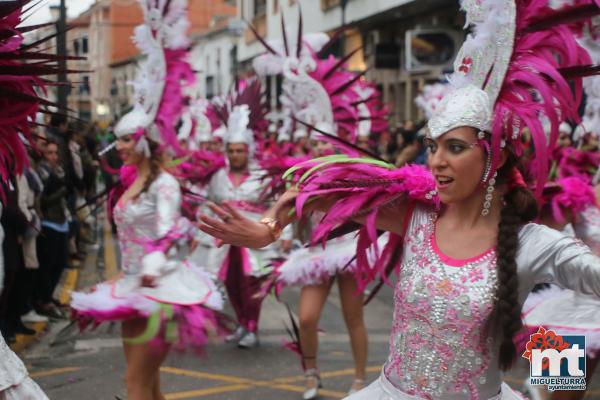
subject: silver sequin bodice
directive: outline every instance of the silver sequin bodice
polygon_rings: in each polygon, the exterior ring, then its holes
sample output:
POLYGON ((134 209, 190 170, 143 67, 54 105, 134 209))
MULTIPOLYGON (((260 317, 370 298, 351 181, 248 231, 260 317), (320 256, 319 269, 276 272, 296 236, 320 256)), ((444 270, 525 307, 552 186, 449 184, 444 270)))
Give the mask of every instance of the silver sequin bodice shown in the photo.
POLYGON ((497 279, 496 272, 496 257, 494 249, 470 260, 455 260, 445 256, 436 247, 434 230, 436 215, 433 211, 417 208, 411 221, 404 245, 404 253, 400 276, 394 295, 395 311, 390 346, 390 355, 385 367, 385 374, 391 382, 405 393, 426 398, 452 399, 478 398, 481 392, 486 399, 498 393, 501 382, 498 372, 489 370, 492 339, 488 340, 482 328, 485 324, 492 310, 497 279))
POLYGON ((140 274, 141 260, 147 252, 145 246, 150 242, 165 236, 176 223, 180 216, 181 194, 179 184, 173 176, 163 172, 158 176, 145 193, 140 194, 137 198, 124 202, 120 200, 114 210, 114 216, 118 231, 119 242, 122 258, 122 270, 127 275, 140 274))

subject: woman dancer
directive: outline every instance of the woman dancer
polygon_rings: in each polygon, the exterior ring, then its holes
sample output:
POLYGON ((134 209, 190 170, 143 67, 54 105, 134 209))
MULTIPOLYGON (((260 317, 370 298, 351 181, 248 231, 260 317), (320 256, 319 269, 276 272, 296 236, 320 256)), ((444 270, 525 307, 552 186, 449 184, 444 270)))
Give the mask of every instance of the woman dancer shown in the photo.
MULTIPOLYGON (((345 63, 348 57, 340 60, 323 55, 333 42, 325 33, 312 33, 303 35, 301 14, 297 34, 288 36, 282 14, 283 40, 264 43, 267 53, 253 60, 253 67, 259 75, 281 74, 283 79, 281 101, 283 108, 283 125, 280 131, 285 137, 294 132, 292 139, 296 141, 306 135, 306 128, 295 119, 302 120, 314 125, 315 129, 311 130, 313 146, 312 155, 318 157, 334 154, 334 148, 317 132, 334 133, 335 137, 348 141, 355 146, 368 144, 370 135, 381 134, 387 130, 387 111, 379 100, 379 94, 373 85, 347 70, 345 63)), ((351 274, 357 262, 351 262, 355 256, 356 239, 350 234, 329 242, 325 251, 318 245, 304 248, 292 253, 278 271, 278 283, 283 286, 298 285, 302 286, 299 309, 300 345, 306 377, 304 399, 316 398, 321 382, 317 365, 318 335, 318 323, 335 277, 338 281, 343 314, 350 337, 354 359, 355 377, 349 392, 354 392, 364 387, 368 346, 367 333, 363 317, 363 298, 351 274)), ((356 149, 350 146, 342 151, 355 155, 356 149)), ((316 217, 311 219, 315 226, 318 221, 316 217)))
POLYGON ((126 380, 128 399, 133 400, 165 399, 160 390, 159 369, 172 346, 179 349, 191 347, 201 351, 206 342, 208 330, 216 328, 216 317, 213 310, 222 307, 222 299, 213 283, 204 272, 190 264, 178 250, 179 241, 188 239, 192 233, 189 222, 180 216, 181 192, 178 181, 163 168, 164 150, 169 143, 176 143, 176 135, 173 129, 182 110, 181 80, 191 69, 185 60, 187 43, 186 1, 174 1, 154 7, 155 1, 143 2, 147 25, 136 28, 136 39, 148 57, 136 86, 138 97, 134 109, 123 117, 115 127, 116 145, 119 154, 126 165, 135 167, 135 179, 122 195, 114 210, 122 257, 123 275, 114 281, 99 284, 89 293, 74 293, 71 306, 83 326, 89 323, 97 324, 106 321, 122 321, 123 348, 127 365, 126 380))
MULTIPOLYGON (((299 334, 301 353, 305 370, 305 391, 302 398, 306 400, 317 398, 321 382, 317 363, 318 345, 318 325, 322 311, 334 281, 337 280, 343 315, 350 337, 354 362, 355 375, 350 391, 352 393, 362 388, 365 382, 368 351, 368 338, 363 316, 363 297, 360 293, 352 272, 357 262, 353 260, 357 243, 351 234, 329 241, 325 249, 318 246, 307 247, 293 251, 278 270, 278 282, 283 286, 301 286, 299 305, 299 334)), ((321 157, 332 154, 335 150, 331 144, 322 140, 311 140, 312 157, 321 157)), ((317 226, 319 219, 318 214, 310 217, 311 225, 317 226)), ((305 237, 310 238, 310 232, 303 232, 305 237)))
MULTIPOLYGON (((403 250, 395 296, 395 312, 388 358, 378 381, 348 398, 353 400, 422 399, 520 399, 502 380, 502 372, 511 368, 517 353, 511 338, 521 328, 520 311, 526 296, 536 283, 553 281, 572 290, 600 296, 600 259, 581 243, 546 227, 529 222, 536 216, 536 202, 517 169, 515 153, 521 150, 521 132, 526 125, 534 137, 538 164, 538 182, 541 186, 547 173, 547 143, 538 115, 545 112, 552 124, 551 145, 558 136, 559 116, 576 117, 577 102, 560 72, 590 63, 587 54, 577 45, 570 30, 560 23, 562 14, 552 14, 545 2, 507 1, 464 2, 468 21, 478 24, 457 58, 453 82, 456 87, 446 96, 428 125, 429 166, 437 193, 436 197, 410 167, 395 171, 374 162, 349 159, 326 160, 309 166, 298 191, 289 191, 265 217, 273 219, 267 225, 246 220, 232 206, 212 207, 221 220, 202 216, 202 229, 228 243, 259 247, 271 242, 274 232, 290 221, 291 200, 301 216, 317 208, 328 212, 319 229, 325 233, 349 218, 366 224, 360 238, 374 242, 376 227, 405 237, 400 247, 395 236, 380 254, 389 256, 403 250), (442 205, 438 208, 433 204, 437 198, 442 205), (543 93, 542 102, 534 93, 543 93), (551 14, 553 24, 544 18, 551 14)), ((365 269, 366 278, 372 278, 379 270, 365 269)))
MULTIPOLYGON (((283 132, 295 132, 293 139, 297 141, 296 132, 301 137, 307 128, 298 123, 297 119, 313 124, 315 128, 311 130, 313 146, 312 155, 318 157, 334 154, 334 149, 318 132, 332 133, 356 146, 368 147, 369 136, 380 134, 387 130, 387 111, 379 100, 379 94, 374 86, 357 75, 348 71, 346 65, 347 58, 339 60, 323 54, 333 41, 325 33, 315 33, 303 35, 301 14, 297 34, 292 38, 288 36, 282 14, 283 35, 285 39, 265 44, 267 53, 252 61, 258 75, 270 75, 277 73, 282 75, 283 132)), ((318 389, 321 385, 317 363, 318 341, 318 322, 335 278, 338 282, 343 314, 350 336, 355 365, 355 377, 349 392, 354 392, 364 387, 368 349, 368 339, 363 317, 363 298, 351 274, 356 265, 355 258, 356 239, 350 234, 328 242, 325 250, 317 246, 303 248, 291 254, 288 259, 279 269, 278 281, 282 286, 297 285, 302 286, 299 305, 300 345, 306 377, 303 399, 312 399, 318 396, 318 389)), ((356 149, 350 146, 342 150, 355 155, 356 149)), ((316 225, 319 217, 313 217, 312 222, 316 225)))

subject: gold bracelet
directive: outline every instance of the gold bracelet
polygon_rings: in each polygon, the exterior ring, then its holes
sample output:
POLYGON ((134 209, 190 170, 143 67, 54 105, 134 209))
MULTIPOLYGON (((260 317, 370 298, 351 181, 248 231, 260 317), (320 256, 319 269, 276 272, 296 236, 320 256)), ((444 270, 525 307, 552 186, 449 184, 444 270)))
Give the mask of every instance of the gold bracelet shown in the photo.
POLYGON ((265 225, 269 228, 271 236, 273 240, 273 241, 277 241, 280 237, 282 233, 283 228, 282 230, 281 224, 276 220, 278 219, 268 217, 264 218, 259 221, 260 223, 265 225))

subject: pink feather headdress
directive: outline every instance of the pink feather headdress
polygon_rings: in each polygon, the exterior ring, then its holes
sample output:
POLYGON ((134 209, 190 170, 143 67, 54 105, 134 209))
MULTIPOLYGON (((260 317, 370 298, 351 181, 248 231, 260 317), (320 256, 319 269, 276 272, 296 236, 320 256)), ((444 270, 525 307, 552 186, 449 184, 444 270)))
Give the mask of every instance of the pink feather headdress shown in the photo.
POLYGON ((182 156, 186 153, 178 144, 176 127, 186 107, 183 92, 183 88, 192 84, 195 79, 193 69, 187 60, 190 41, 186 35, 190 25, 187 16, 187 0, 156 1, 152 0, 139 0, 146 21, 135 29, 133 40, 139 49, 146 57, 133 84, 136 98, 133 110, 123 116, 115 127, 115 134, 119 136, 135 134, 138 141, 138 151, 150 154, 146 138, 158 143, 163 150, 169 150, 177 156, 182 156))
POLYGON ((455 61, 455 71, 450 81, 456 88, 444 98, 437 112, 429 122, 430 133, 435 138, 459 126, 471 126, 491 135, 489 166, 483 179, 486 183, 493 178, 504 146, 510 146, 518 156, 522 150, 521 135, 526 128, 531 134, 535 149, 537 193, 540 194, 547 176, 550 154, 559 135, 559 124, 566 119, 579 120, 577 110, 581 99, 582 87, 582 77, 598 73, 598 67, 593 65, 588 54, 578 43, 574 33, 568 24, 576 20, 587 20, 600 12, 597 2, 590 0, 559 10, 549 8, 548 0, 462 0, 462 6, 467 14, 467 23, 474 25, 473 34, 468 37, 455 61), (544 115, 550 123, 550 134, 547 138, 541 119, 544 115))
POLYGON ((594 189, 588 181, 579 177, 574 176, 559 179, 554 183, 548 184, 544 191, 544 201, 550 205, 553 217, 557 221, 562 223, 565 222, 565 211, 571 212, 573 216, 576 216, 588 207, 596 204, 596 199, 594 189))
POLYGON ((284 120, 283 130, 286 135, 291 137, 301 122, 316 131, 332 134, 355 144, 358 137, 381 133, 387 129, 387 116, 388 112, 379 99, 380 95, 374 85, 365 81, 366 70, 360 73, 352 73, 345 67, 350 58, 358 52, 359 48, 341 59, 330 56, 323 60, 325 53, 337 39, 336 35, 330 39, 325 33, 303 34, 302 14, 300 12, 297 35, 294 39, 288 36, 283 16, 281 20, 282 28, 282 39, 278 41, 266 42, 251 28, 255 35, 268 52, 256 58, 253 63, 254 68, 258 75, 283 74, 281 102, 283 106, 284 120))
MULTIPOLYGON (((0 3, 0 182, 6 183, 10 176, 22 173, 28 164, 27 150, 24 142, 32 143, 32 137, 31 126, 35 124, 36 114, 42 106, 57 105, 46 100, 42 96, 45 92, 45 86, 48 81, 42 77, 57 75, 61 69, 56 61, 63 59, 82 59, 78 57, 63 57, 35 50, 38 46, 50 40, 53 36, 44 38, 28 45, 23 44, 24 34, 48 25, 21 26, 24 14, 31 11, 34 6, 24 9, 32 0, 17 0, 0 3)), ((0 200, 4 199, 3 185, 0 185, 0 200)))

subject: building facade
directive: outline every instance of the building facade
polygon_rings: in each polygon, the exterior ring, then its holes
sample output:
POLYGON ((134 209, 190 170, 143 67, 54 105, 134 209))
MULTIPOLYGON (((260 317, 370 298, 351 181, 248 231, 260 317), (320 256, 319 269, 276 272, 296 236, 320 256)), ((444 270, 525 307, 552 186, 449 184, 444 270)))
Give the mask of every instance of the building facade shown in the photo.
MULTIPOLYGON (((451 70, 451 64, 464 37, 462 31, 464 19, 455 0, 346 0, 344 12, 341 0, 303 0, 301 4, 304 32, 336 32, 344 23, 347 27, 343 39, 332 51, 337 55, 345 55, 359 49, 348 61, 349 68, 362 73, 367 68, 366 77, 377 83, 385 101, 390 106, 392 122, 399 122, 405 119, 418 119, 422 117, 412 101, 424 84, 441 79, 451 70)), ((267 39, 281 38, 281 12, 285 17, 287 29, 296 33, 298 22, 299 5, 297 0, 237 0, 238 18, 250 21, 261 36, 267 39)), ((242 71, 251 69, 251 59, 265 50, 254 37, 249 29, 238 39, 237 56, 242 71)), ((266 85, 272 93, 271 102, 276 105, 277 81, 273 80, 266 85)))
POLYGON ((235 17, 216 19, 212 27, 208 30, 195 36, 193 40, 193 46, 191 56, 191 61, 197 76, 196 95, 207 98, 226 94, 232 86, 237 72, 237 43, 239 32, 235 25, 235 17))

